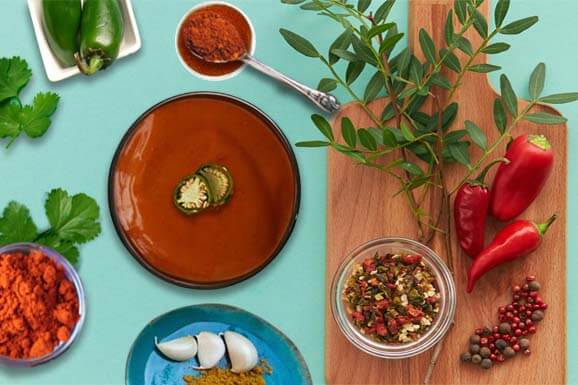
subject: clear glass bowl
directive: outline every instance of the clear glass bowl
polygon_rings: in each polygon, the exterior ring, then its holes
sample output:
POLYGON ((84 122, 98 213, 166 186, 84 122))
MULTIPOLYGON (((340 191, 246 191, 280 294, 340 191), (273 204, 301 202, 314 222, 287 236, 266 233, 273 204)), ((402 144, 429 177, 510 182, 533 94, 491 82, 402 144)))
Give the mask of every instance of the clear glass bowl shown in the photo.
POLYGON ((381 238, 364 243, 351 252, 338 269, 334 277, 331 290, 331 309, 334 318, 344 336, 357 348, 373 356, 391 359, 400 359, 415 356, 429 350, 447 333, 454 317, 456 305, 456 291, 451 272, 441 258, 427 246, 413 240, 402 238, 381 238), (362 262, 366 257, 373 257, 375 253, 384 254, 390 253, 413 254, 421 255, 425 264, 430 267, 435 276, 441 297, 440 302, 440 310, 437 317, 433 322, 429 330, 416 341, 400 344, 390 344, 377 342, 361 333, 352 322, 347 311, 347 306, 342 295, 345 285, 352 272, 353 267, 357 264, 362 262))
POLYGON ((16 360, 0 355, 0 365, 11 367, 31 367, 43 364, 53 360, 63 354, 72 344, 77 338, 84 324, 86 311, 86 303, 84 289, 78 274, 70 263, 61 255, 53 249, 33 243, 15 243, 0 248, 0 255, 7 253, 20 252, 27 254, 32 250, 39 250, 58 265, 62 267, 65 275, 70 281, 74 285, 79 302, 79 319, 71 333, 70 338, 65 342, 60 344, 50 353, 43 356, 29 359, 22 359, 16 360))

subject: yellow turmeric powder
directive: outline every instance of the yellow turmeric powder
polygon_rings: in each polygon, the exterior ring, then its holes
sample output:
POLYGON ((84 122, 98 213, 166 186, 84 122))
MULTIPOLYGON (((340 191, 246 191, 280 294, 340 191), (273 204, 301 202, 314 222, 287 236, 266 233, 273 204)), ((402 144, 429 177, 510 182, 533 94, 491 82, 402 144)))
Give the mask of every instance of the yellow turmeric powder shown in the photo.
POLYGON ((272 369, 268 363, 263 360, 259 365, 249 372, 241 373, 234 373, 229 370, 231 369, 217 368, 213 368, 208 370, 202 371, 199 376, 185 375, 183 379, 187 385, 267 385, 264 376, 272 374, 272 369))

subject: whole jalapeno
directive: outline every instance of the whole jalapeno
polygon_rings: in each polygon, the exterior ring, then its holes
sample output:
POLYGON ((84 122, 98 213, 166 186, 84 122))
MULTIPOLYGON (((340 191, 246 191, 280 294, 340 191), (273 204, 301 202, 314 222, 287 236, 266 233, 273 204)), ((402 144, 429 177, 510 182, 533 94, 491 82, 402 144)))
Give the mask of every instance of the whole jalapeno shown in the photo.
POLYGON ((42 0, 43 20, 43 26, 47 41, 54 55, 60 64, 66 67, 75 66, 75 60, 74 55, 78 48, 78 36, 81 20, 82 9, 81 4, 81 0, 42 0))
POLYGON ((80 32, 80 44, 79 51, 75 55, 78 67, 86 75, 91 75, 110 66, 118 56, 120 46, 124 32, 124 22, 121 9, 118 0, 84 0, 80 32))

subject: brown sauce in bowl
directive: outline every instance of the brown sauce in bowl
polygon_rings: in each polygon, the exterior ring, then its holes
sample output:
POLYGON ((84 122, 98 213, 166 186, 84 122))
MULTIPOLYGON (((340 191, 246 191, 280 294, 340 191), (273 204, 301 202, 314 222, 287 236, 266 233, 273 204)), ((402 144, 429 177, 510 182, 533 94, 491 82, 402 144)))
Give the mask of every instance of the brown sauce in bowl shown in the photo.
POLYGON ((144 114, 131 128, 120 145, 111 169, 110 182, 110 207, 117 230, 128 249, 147 268, 163 278, 178 284, 194 287, 216 287, 228 285, 249 277, 264 267, 280 250, 292 230, 299 204, 299 175, 294 156, 289 144, 274 123, 256 109, 243 101, 218 94, 201 93, 179 96, 162 103, 144 114), (172 199, 175 186, 183 177, 192 173, 201 165, 210 162, 222 164, 230 170, 234 181, 234 193, 229 202, 223 206, 191 216, 185 215, 174 206, 172 199))
POLYGON ((247 52, 251 52, 253 36, 250 26, 243 14, 233 7, 221 4, 212 4, 192 11, 182 24, 178 32, 177 43, 179 54, 188 67, 201 74, 211 76, 222 76, 233 72, 244 64, 240 61, 234 61, 226 63, 213 63, 207 62, 199 58, 192 53, 187 43, 187 36, 186 29, 191 27, 192 19, 203 13, 214 13, 225 19, 236 28, 245 44, 247 52))

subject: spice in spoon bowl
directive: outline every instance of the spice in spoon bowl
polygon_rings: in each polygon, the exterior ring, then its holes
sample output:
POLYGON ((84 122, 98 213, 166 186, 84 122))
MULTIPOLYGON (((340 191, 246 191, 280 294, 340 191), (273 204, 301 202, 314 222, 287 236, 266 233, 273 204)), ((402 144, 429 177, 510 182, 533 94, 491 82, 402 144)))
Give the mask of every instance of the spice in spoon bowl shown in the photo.
POLYGON ((455 288, 450 271, 441 259, 428 247, 411 240, 400 238, 383 238, 361 245, 348 256, 335 275, 331 292, 332 313, 341 331, 352 344, 364 352, 379 357, 394 359, 411 357, 426 351, 435 345, 447 332, 454 316, 456 304, 455 288))
POLYGON ((240 59, 246 54, 253 54, 255 49, 255 34, 254 29, 248 17, 238 8, 225 2, 217 1, 210 1, 195 6, 184 16, 177 27, 176 36, 176 43, 177 53, 184 67, 194 75, 206 80, 223 80, 233 77, 243 69, 244 64, 240 59))

